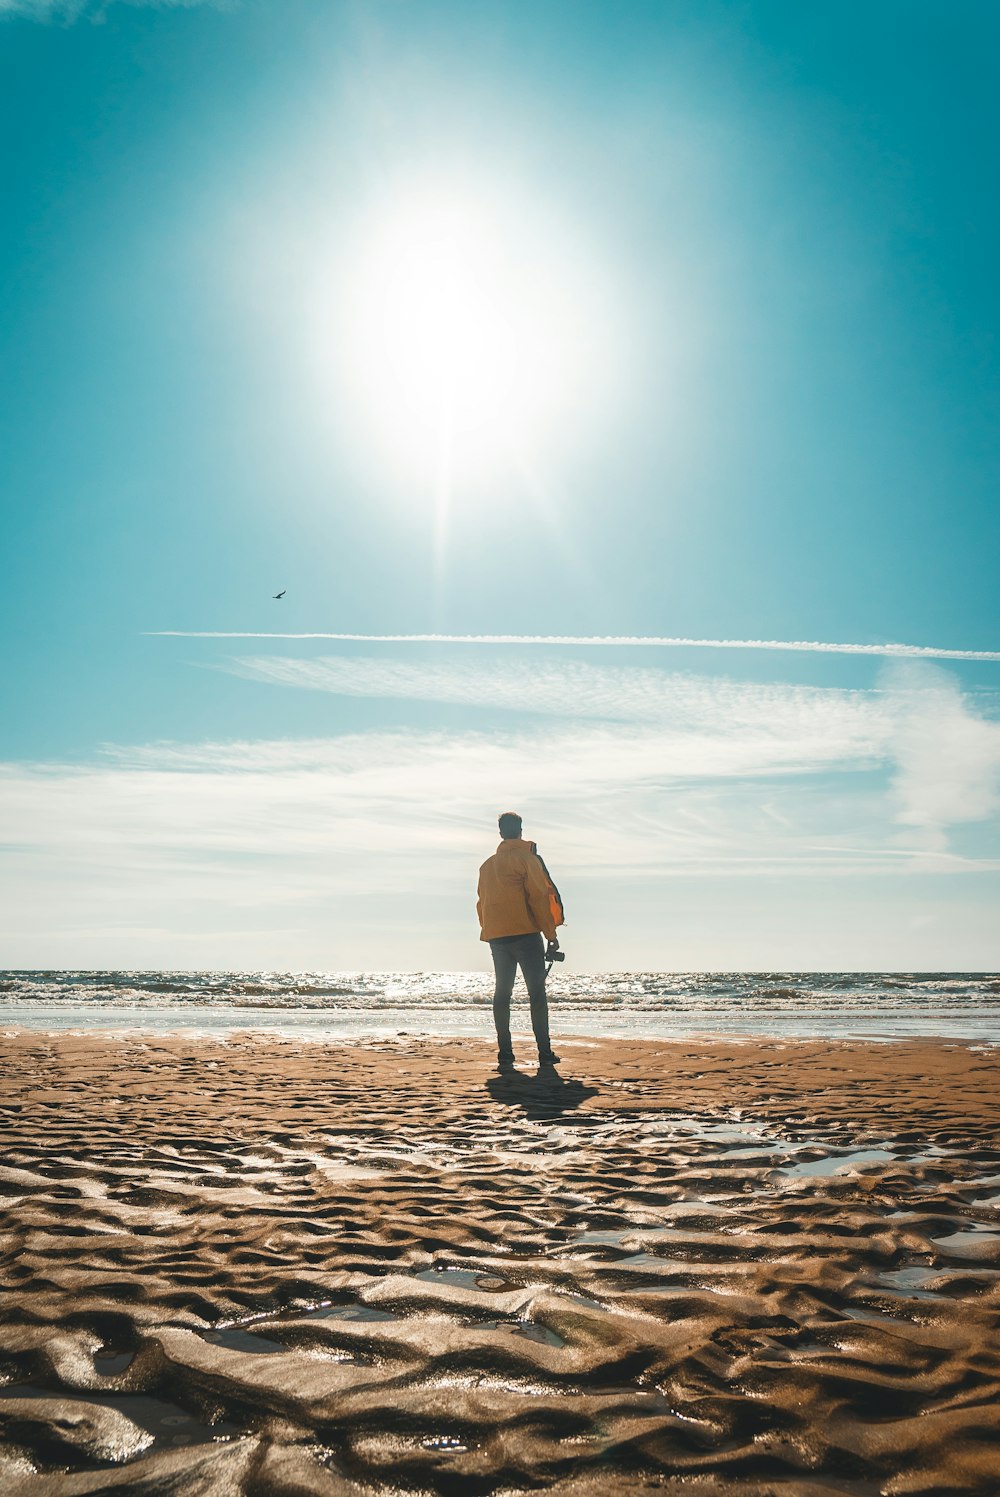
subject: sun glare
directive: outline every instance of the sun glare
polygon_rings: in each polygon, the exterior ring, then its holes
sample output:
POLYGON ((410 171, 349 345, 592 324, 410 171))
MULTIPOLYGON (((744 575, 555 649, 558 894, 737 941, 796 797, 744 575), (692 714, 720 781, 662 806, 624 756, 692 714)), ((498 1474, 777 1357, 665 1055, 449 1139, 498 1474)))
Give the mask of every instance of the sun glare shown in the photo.
POLYGON ((583 274, 580 259, 544 215, 488 204, 465 195, 424 189, 396 196, 364 225, 342 283, 345 295, 339 363, 341 384, 358 408, 358 435, 371 454, 425 490, 481 477, 486 470, 522 465, 566 440, 573 420, 586 422, 608 367, 607 342, 593 281, 583 274))

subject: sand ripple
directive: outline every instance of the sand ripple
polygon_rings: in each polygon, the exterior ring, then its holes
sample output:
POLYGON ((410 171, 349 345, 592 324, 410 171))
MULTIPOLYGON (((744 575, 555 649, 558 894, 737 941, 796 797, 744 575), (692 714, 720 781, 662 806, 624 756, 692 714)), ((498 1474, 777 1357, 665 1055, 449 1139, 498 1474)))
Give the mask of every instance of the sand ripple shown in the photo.
POLYGON ((491 1076, 486 1045, 429 1041, 333 1047, 239 1037, 229 1045, 181 1036, 146 1040, 21 1033, 4 1036, 0 1357, 0 1491, 12 1497, 110 1492, 271 1494, 490 1493, 863 1494, 997 1493, 1000 1464, 1000 1063, 994 1053, 955 1044, 589 1042, 564 1048, 563 1079, 491 1076))

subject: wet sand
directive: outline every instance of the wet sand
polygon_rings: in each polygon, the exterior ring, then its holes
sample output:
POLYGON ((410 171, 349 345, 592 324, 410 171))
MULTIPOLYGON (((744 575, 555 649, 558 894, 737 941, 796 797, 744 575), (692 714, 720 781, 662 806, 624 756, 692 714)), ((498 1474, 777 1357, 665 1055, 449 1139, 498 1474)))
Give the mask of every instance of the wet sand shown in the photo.
POLYGON ((406 1039, 338 1046, 241 1035, 226 1043, 187 1036, 95 1037, 22 1031, 1 1037, 0 1491, 8 1497, 116 1492, 301 1497, 305 1494, 656 1493, 680 1496, 1000 1493, 1000 1052, 944 1042, 560 1042, 562 1078, 494 1075, 487 1043, 406 1039))

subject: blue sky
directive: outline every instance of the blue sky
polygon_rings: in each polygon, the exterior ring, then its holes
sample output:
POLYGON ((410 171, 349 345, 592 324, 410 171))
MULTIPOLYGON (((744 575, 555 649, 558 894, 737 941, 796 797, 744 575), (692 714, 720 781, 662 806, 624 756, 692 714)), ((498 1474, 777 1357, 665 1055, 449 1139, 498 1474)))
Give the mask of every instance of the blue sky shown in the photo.
POLYGON ((961 652, 1000 650, 998 424, 1000 13, 992 3, 429 3, 58 4, 0 0, 0 348, 0 491, 8 564, 0 601, 5 660, 0 737, 0 961, 8 965, 462 968, 482 964, 469 895, 498 810, 516 805, 558 876, 569 910, 566 947, 581 967, 1000 967, 1000 661, 756 649, 189 637, 214 634, 541 635, 920 645, 961 652))

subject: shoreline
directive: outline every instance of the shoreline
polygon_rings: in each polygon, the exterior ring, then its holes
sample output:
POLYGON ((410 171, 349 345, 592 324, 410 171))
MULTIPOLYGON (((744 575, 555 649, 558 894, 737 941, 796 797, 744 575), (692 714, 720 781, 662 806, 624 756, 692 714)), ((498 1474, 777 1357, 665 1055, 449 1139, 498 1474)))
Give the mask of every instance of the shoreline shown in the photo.
POLYGON ((748 1497, 993 1492, 1000 1435, 1000 1055, 965 1041, 733 1038, 613 1040, 560 1034, 561 1077, 495 1075, 491 1042, 411 1035, 304 1045, 272 1034, 121 1034, 4 1031, 0 1107, 9 1144, 0 1167, 5 1224, 0 1325, 0 1485, 14 1497, 78 1497, 99 1491, 197 1489, 245 1494, 509 1493, 667 1493, 748 1497))
MULTIPOLYGON (((493 1043, 489 1011, 477 1009, 446 1024, 420 1022, 422 1016, 411 1010, 400 1010, 397 1016, 376 1022, 370 1010, 357 1010, 336 1020, 314 1009, 216 1009, 217 1022, 199 1021, 188 1012, 135 1009, 143 1018, 133 1018, 118 1004, 106 1021, 89 1011, 85 1022, 78 1013, 59 1022, 67 1005, 53 1003, 45 1013, 36 1004, 32 1023, 21 1013, 6 1020, 0 1008, 0 1036, 12 1038, 22 1033, 100 1038, 181 1035, 208 1041, 241 1034, 330 1045, 355 1044, 398 1037, 448 1043, 493 1043), (273 1022, 262 1022, 263 1015, 278 1016, 273 1022)), ((702 1029, 679 1020, 669 1023, 643 1012, 615 1023, 606 1013, 596 1014, 592 1028, 579 1028, 580 1010, 567 1014, 550 1005, 553 1033, 562 1044, 627 1043, 831 1043, 846 1044, 945 1043, 1000 1049, 1000 1034, 994 1024, 928 1024, 861 1029, 846 1021, 840 1030, 817 1019, 756 1024, 752 1027, 720 1024, 702 1029)), ((532 1039, 524 1005, 512 1013, 512 1032, 527 1044, 532 1039)))

